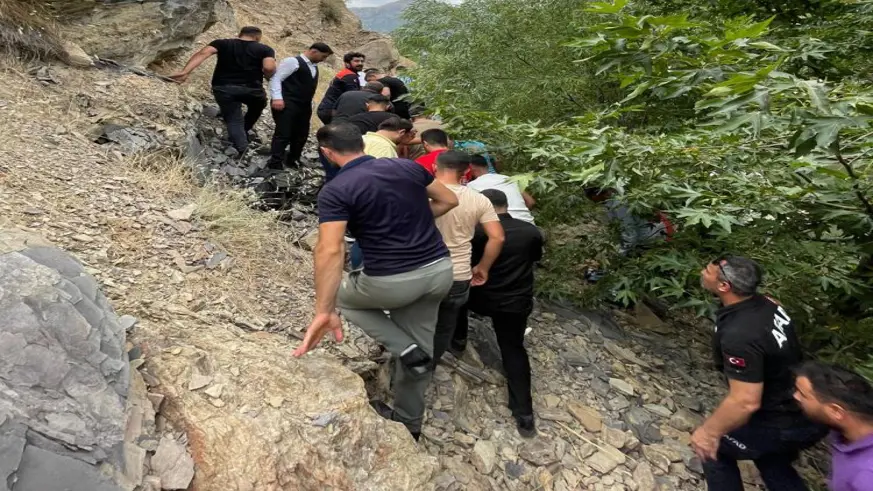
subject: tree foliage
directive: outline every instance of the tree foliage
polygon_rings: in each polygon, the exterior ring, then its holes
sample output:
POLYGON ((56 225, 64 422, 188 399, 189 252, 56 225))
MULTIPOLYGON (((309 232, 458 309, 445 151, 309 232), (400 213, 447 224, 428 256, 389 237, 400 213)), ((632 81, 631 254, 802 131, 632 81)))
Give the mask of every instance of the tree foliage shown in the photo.
MULTIPOLYGON (((700 265, 724 253, 742 254, 760 261, 768 272, 766 290, 784 301, 802 323, 808 345, 822 353, 866 364, 873 326, 873 95, 868 64, 861 57, 865 24, 872 25, 870 1, 742 2, 718 1, 710 11, 706 2, 655 1, 642 6, 604 2, 469 0, 459 7, 423 0, 411 7, 407 27, 401 34, 402 47, 419 54, 422 64, 414 75, 419 91, 460 134, 481 138, 498 148, 503 160, 546 206, 540 217, 548 228, 578 226, 597 209, 582 194, 585 188, 612 189, 639 216, 665 211, 679 227, 673 239, 625 257, 594 236, 551 246, 551 256, 561 258, 549 275, 564 275, 585 258, 593 258, 612 272, 594 291, 629 304, 648 294, 703 313, 712 303, 697 287, 700 265), (859 19, 851 29, 843 23, 849 18, 859 19), (802 6, 811 2, 819 16, 802 6)), ((568 284, 564 281, 545 281, 548 289, 568 284)))

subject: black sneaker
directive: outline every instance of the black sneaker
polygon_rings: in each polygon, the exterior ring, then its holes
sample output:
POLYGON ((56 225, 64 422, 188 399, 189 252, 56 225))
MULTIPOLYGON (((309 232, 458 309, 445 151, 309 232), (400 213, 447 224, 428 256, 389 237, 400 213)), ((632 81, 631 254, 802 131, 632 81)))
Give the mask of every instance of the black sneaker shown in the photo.
POLYGON ((388 405, 382 401, 374 399, 369 401, 372 408, 382 417, 389 420, 393 420, 393 409, 388 405))
POLYGON ((537 435, 537 431, 535 425, 535 419, 533 415, 527 416, 517 416, 515 417, 517 424, 517 429, 520 435, 524 438, 531 438, 537 435))

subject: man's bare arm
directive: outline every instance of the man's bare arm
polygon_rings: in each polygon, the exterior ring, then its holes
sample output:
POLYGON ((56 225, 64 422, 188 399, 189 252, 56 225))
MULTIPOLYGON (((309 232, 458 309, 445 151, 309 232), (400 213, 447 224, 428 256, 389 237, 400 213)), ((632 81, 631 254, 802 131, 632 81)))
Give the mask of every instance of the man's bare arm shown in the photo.
POLYGON ((262 65, 262 69, 265 76, 268 79, 272 78, 276 71, 277 67, 276 59, 272 57, 268 57, 263 59, 262 65))
POLYGON ((720 437, 744 425, 755 412, 759 409, 763 390, 763 383, 750 383, 729 379, 729 393, 718 407, 702 426, 708 434, 720 437))
POLYGON ((434 180, 427 187, 427 194, 430 199, 430 207, 435 218, 443 215, 452 209, 458 206, 459 202, 457 197, 454 192, 438 181, 434 180))
POLYGON ((536 203, 536 201, 530 194, 525 191, 522 191, 522 197, 524 201, 525 204, 529 210, 533 208, 536 203))
POLYGON ((204 61, 218 52, 218 51, 215 47, 207 45, 192 56, 187 63, 183 70, 169 77, 181 83, 185 81, 192 72, 201 65, 204 61))
POLYGON ((327 314, 335 312, 337 292, 342 278, 345 249, 344 236, 346 229, 347 222, 343 221, 321 223, 319 230, 319 236, 315 251, 315 278, 316 300, 316 314, 327 314))

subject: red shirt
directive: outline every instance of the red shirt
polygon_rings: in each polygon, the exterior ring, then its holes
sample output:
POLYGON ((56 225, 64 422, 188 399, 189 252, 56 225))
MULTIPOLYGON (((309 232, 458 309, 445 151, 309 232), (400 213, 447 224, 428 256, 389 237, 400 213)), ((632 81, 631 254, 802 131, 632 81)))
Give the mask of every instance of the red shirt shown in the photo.
MULTIPOLYGON (((426 169, 431 175, 435 175, 436 167, 436 160, 440 154, 448 150, 449 149, 440 149, 426 154, 414 161, 426 169)), ((468 169, 463 178, 461 184, 465 184, 472 179, 471 170, 468 169)))

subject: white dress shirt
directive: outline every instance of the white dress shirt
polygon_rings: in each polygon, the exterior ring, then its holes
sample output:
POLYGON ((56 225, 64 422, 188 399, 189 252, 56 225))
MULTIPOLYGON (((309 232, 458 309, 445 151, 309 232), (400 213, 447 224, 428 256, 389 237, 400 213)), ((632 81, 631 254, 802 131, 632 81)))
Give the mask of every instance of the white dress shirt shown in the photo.
POLYGON ((486 189, 496 189, 502 191, 506 195, 508 203, 508 212, 513 218, 525 221, 534 224, 534 219, 524 201, 521 191, 516 183, 510 181, 508 176, 497 174, 485 174, 468 183, 468 187, 480 192, 486 189))
MULTIPOLYGON (((273 100, 279 100, 283 99, 282 92, 282 82, 294 73, 299 69, 299 62, 296 57, 290 57, 284 59, 279 65, 276 72, 270 81, 270 86, 271 96, 273 100)), ((316 76, 317 71, 316 64, 311 62, 304 54, 299 55, 306 63, 313 78, 316 76)))

